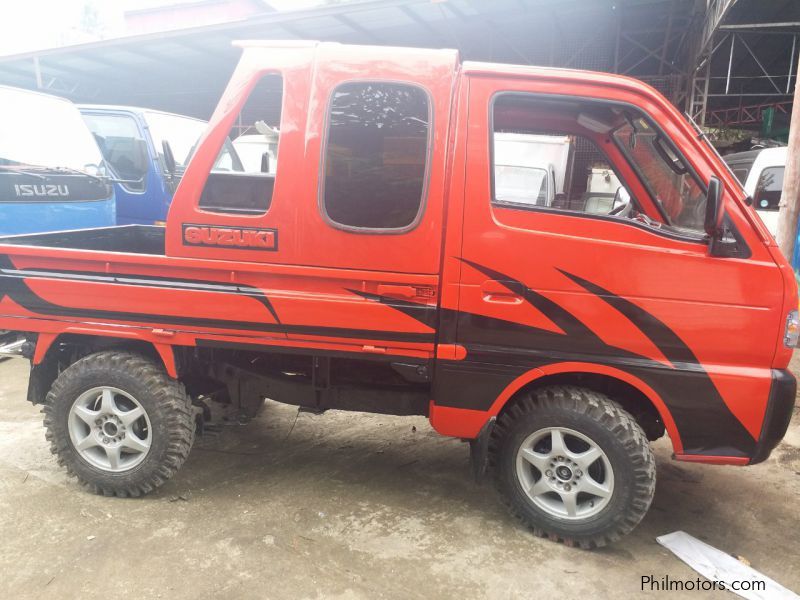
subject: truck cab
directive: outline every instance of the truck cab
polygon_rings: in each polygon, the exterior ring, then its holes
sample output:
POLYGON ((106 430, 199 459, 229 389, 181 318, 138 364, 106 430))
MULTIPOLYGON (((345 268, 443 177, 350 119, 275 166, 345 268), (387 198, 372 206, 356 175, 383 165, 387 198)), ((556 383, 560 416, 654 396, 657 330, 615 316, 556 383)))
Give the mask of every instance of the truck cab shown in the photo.
POLYGON ((253 417, 266 398, 318 413, 333 409, 426 416, 436 432, 468 441, 474 476, 490 475, 511 511, 538 534, 588 549, 614 542, 637 526, 653 499, 656 463, 649 442, 667 434, 676 460, 746 466, 764 461, 786 432, 797 387, 787 367, 800 330, 794 274, 727 167, 668 101, 643 82, 609 74, 460 61, 457 51, 267 41, 242 43, 243 55, 177 187, 165 227, 133 226, 75 234, 0 239, 0 327, 24 332, 21 352, 32 361, 29 399, 43 403, 53 451, 94 492, 122 496, 146 494, 176 472, 192 447, 196 426, 225 412, 253 417), (236 124, 262 121, 279 133, 276 170, 215 172, 213 168, 236 124), (525 152, 503 154, 507 140, 525 140, 525 152))
MULTIPOLYGON (((102 152, 109 169, 118 181, 114 183, 117 208, 117 224, 163 224, 175 189, 207 124, 202 120, 172 113, 138 107, 103 105, 79 105, 79 110, 102 152)), ((238 156, 228 141, 221 151, 215 170, 243 170, 238 156)))

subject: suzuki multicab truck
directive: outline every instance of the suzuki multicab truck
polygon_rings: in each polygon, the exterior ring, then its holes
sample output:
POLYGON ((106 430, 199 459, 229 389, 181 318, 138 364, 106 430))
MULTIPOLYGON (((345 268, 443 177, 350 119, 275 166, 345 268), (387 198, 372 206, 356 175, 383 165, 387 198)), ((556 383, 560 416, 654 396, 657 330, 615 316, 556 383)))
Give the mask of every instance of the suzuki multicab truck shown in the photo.
POLYGON ((656 468, 649 442, 667 434, 676 460, 741 466, 763 462, 786 432, 795 397, 795 380, 786 369, 798 334, 794 274, 728 169, 669 102, 640 81, 607 74, 459 61, 456 51, 250 41, 176 191, 165 226, 130 226, 0 238, 0 328, 20 332, 19 352, 32 361, 28 398, 44 407, 46 435, 59 462, 94 493, 138 497, 161 485, 178 471, 203 423, 255 414, 266 398, 318 412, 335 409, 426 416, 436 432, 470 441, 473 471, 490 474, 509 509, 537 534, 586 548, 610 543, 631 531, 646 513, 654 495, 656 468), (549 206, 538 203, 543 177, 529 177, 529 193, 520 193, 523 175, 495 168, 494 139, 506 133, 569 137, 573 159, 562 190, 549 206), (275 173, 212 173, 212 166, 241 112, 280 112, 279 162, 275 173), (585 211, 591 170, 608 169, 622 184, 606 214, 585 211))

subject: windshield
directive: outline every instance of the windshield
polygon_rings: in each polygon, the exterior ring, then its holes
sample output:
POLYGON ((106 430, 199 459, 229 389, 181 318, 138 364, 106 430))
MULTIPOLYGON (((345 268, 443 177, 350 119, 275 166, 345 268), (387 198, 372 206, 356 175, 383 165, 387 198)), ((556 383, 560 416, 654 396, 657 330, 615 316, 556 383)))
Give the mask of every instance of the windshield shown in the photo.
MULTIPOLYGON (((188 164, 200 138, 207 128, 207 122, 183 116, 149 111, 144 113, 144 117, 147 124, 157 152, 163 162, 163 142, 167 141, 173 154, 177 169, 182 172, 188 164)), ((230 140, 227 139, 214 166, 214 170, 233 171, 242 171, 241 164, 233 149, 230 140)))
POLYGON ((644 118, 640 117, 628 120, 613 132, 615 141, 639 175, 642 181, 659 207, 669 226, 682 232, 702 233, 705 208, 705 193, 700 187, 681 159, 659 133, 654 130, 644 118))
POLYGON ((778 211, 782 192, 785 166, 774 166, 772 167, 766 167, 762 172, 759 178, 754 195, 754 202, 756 209, 761 210, 778 211))
POLYGON ((59 98, 15 89, 0 87, 0 105, 3 109, 0 113, 0 168, 22 166, 64 167, 98 174, 102 172, 102 158, 99 148, 76 107, 69 102, 59 98))

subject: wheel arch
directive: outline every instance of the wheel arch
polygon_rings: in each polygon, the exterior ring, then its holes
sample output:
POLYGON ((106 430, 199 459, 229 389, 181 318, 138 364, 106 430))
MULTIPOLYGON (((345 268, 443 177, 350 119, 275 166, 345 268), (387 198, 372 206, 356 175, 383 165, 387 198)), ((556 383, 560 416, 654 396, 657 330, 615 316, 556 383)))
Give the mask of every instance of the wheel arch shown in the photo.
POLYGON ((675 453, 679 454, 683 452, 682 442, 675 422, 670 412, 660 395, 650 386, 639 378, 623 370, 609 366, 589 363, 571 362, 563 362, 542 366, 524 373, 511 382, 495 400, 488 412, 488 417, 498 417, 511 405, 519 394, 526 391, 550 385, 574 385, 591 389, 608 395, 630 413, 648 434, 651 439, 659 438, 658 430, 659 424, 669 435, 675 453), (657 423, 652 422, 655 417, 657 423))
POLYGON ((35 347, 31 361, 31 371, 28 389, 28 400, 35 404, 43 403, 48 391, 62 368, 89 354, 105 350, 126 350, 146 356, 162 366, 171 378, 177 379, 178 375, 176 355, 171 345, 156 342, 136 336, 126 336, 122 335, 106 336, 65 332, 57 334, 53 333, 39 333, 35 341, 35 347))

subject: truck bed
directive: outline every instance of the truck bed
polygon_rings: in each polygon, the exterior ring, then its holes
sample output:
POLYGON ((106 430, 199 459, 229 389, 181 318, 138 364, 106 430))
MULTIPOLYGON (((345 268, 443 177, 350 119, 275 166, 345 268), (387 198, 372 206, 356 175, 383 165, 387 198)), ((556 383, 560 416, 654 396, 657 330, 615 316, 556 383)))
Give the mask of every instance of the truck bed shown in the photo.
POLYGON ((46 233, 28 234, 0 237, 0 244, 5 244, 51 248, 87 250, 120 253, 142 254, 161 256, 165 256, 165 228, 159 226, 137 225, 125 225, 112 227, 46 233))

